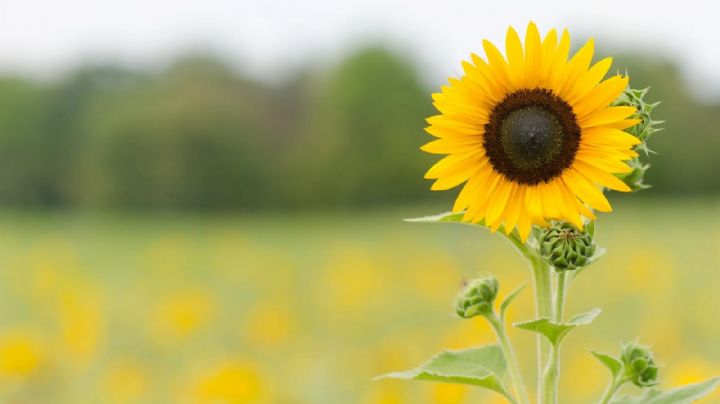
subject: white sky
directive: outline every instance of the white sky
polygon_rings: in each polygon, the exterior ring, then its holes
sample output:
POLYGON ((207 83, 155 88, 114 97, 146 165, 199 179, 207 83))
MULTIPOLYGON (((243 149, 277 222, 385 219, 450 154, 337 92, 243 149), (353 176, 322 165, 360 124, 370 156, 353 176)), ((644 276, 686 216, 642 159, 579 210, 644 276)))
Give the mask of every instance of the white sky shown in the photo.
POLYGON ((709 0, 662 1, 616 0, 595 1, 565 0, 508 1, 410 0, 146 0, 0 0, 0 70, 44 75, 52 75, 66 70, 85 60, 116 60, 131 64, 160 63, 188 49, 212 48, 254 76, 273 79, 311 59, 333 59, 359 41, 382 41, 404 50, 421 63, 426 77, 433 81, 458 73, 460 60, 481 49, 481 39, 486 38, 502 43, 507 25, 513 25, 523 30, 529 19, 535 20, 542 33, 553 27, 569 27, 575 34, 595 36, 604 45, 639 44, 684 60, 687 76, 696 82, 709 79, 714 89, 720 90, 720 6, 709 0))

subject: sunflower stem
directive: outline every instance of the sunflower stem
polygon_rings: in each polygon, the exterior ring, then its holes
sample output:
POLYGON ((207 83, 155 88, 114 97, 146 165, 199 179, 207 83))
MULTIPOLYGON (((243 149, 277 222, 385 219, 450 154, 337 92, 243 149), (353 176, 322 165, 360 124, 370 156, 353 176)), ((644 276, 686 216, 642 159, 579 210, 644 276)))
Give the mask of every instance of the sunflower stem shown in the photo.
POLYGON ((507 363, 509 373, 511 382, 520 403, 525 404, 529 404, 529 398, 513 347, 507 336, 504 323, 493 313, 487 317, 497 336, 504 356, 507 363))
MULTIPOLYGON (((550 268, 542 259, 536 257, 531 261, 534 278, 536 305, 536 318, 551 318, 552 314, 552 288, 550 268)), ((543 385, 543 370, 545 366, 546 360, 552 361, 552 348, 550 343, 538 333, 537 340, 537 347, 538 401, 543 403, 544 391, 547 387, 543 385)))
MULTIPOLYGON (((557 400, 560 370, 560 342, 550 345, 550 357, 544 373, 543 388, 543 404, 556 404, 557 400)), ((566 276, 566 272, 557 272, 552 321, 559 323, 563 321, 563 310, 565 301, 567 281, 566 276)))
POLYGON ((612 379, 610 383, 607 387, 600 401, 600 404, 608 404, 618 389, 624 382, 620 377, 620 374, 612 379))

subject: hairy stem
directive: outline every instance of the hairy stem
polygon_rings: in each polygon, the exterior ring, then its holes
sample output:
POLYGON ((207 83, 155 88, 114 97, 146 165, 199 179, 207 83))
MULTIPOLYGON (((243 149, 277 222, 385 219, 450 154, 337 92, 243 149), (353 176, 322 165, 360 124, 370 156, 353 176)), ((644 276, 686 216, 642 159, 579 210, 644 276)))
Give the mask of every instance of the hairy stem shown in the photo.
MULTIPOLYGON (((545 368, 543 382, 543 399, 541 402, 545 404, 556 404, 558 399, 558 390, 560 370, 560 345, 559 342, 550 346, 550 357, 545 368)), ((563 321, 563 309, 565 301, 566 287, 566 272, 559 272, 556 278, 557 282, 555 290, 553 313, 552 320, 559 323, 563 321)))
POLYGON ((520 402, 524 404, 529 404, 529 398, 523 379, 517 360, 513 347, 506 334, 504 323, 498 319, 496 315, 493 312, 488 318, 488 319, 496 333, 504 356, 506 360, 512 386, 520 402))
POLYGON ((601 399, 600 404, 608 404, 618 389, 623 383, 619 377, 614 377, 611 382, 607 387, 601 399))
MULTIPOLYGON (((539 318, 543 317, 547 318, 551 318, 552 314, 552 287, 550 273, 550 269, 539 257, 531 261, 533 269, 536 305, 536 317, 539 318)), ((551 344, 542 336, 538 334, 537 339, 537 345, 538 401, 541 402, 546 388, 543 384, 543 379, 542 372, 546 362, 552 360, 551 344)))
POLYGON ((557 281, 555 293, 556 293, 554 304, 554 308, 553 319, 556 322, 563 322, 563 311, 565 302, 566 294, 567 280, 565 271, 557 273, 557 281))
MULTIPOLYGON (((530 263, 532 268, 535 293, 536 313, 537 318, 543 317, 551 319, 553 314, 552 286, 551 275, 551 269, 547 263, 538 256, 534 249, 523 242, 514 232, 505 236, 530 263)), ((551 349, 550 343, 539 334, 537 337, 537 370, 538 402, 543 402, 543 372, 545 361, 545 357, 551 349)))
POLYGON ((542 391, 543 395, 541 402, 543 404, 557 404, 557 380, 559 373, 559 344, 550 345, 550 353, 544 374, 542 391))

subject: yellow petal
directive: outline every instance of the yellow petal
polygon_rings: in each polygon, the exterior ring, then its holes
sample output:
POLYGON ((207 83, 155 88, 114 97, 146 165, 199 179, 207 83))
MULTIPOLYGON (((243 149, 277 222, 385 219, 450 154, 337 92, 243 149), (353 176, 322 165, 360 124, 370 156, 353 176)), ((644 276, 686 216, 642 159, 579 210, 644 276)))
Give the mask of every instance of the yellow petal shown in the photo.
POLYGON ((582 219, 578 210, 577 204, 578 200, 576 196, 568 189, 562 181, 552 181, 550 184, 558 198, 561 207, 562 217, 573 224, 578 228, 582 228, 582 219))
POLYGON ((584 162, 592 165, 611 173, 626 173, 632 171, 631 167, 619 160, 606 157, 607 156, 598 155, 594 153, 585 152, 581 153, 579 151, 576 155, 575 160, 584 162))
POLYGON ((520 185, 516 187, 508 200, 508 206, 507 210, 505 214, 505 219, 504 223, 505 229, 506 234, 510 234, 515 227, 518 221, 520 210, 523 206, 524 202, 525 187, 524 185, 520 185))
POLYGON ((594 42, 591 38, 572 58, 568 63, 566 68, 563 74, 564 78, 561 85, 558 89, 557 94, 566 99, 568 99, 569 92, 573 87, 581 74, 587 71, 593 56, 594 50, 594 42))
POLYGON ((581 161, 575 161, 572 166, 587 178, 594 182, 613 190, 624 192, 630 192, 631 190, 626 184, 615 176, 605 171, 581 161))
POLYGON ((477 200, 480 186, 484 184, 492 170, 489 166, 485 166, 484 169, 477 170, 474 175, 470 177, 468 181, 462 189, 457 198, 453 207, 453 212, 459 212, 467 208, 473 201, 477 200))
POLYGON ((520 209, 520 215, 518 221, 518 232, 522 241, 526 242, 529 236, 532 225, 532 221, 530 215, 528 211, 524 209, 520 209))
POLYGON ((543 53, 540 35, 537 27, 534 22, 530 22, 527 27, 525 43, 526 50, 525 63, 525 86, 528 88, 534 88, 538 86, 540 81, 540 77, 542 70, 542 59, 543 53))
POLYGON ((566 186, 577 196, 595 209, 606 212, 610 212, 612 209, 606 198, 600 190, 572 167, 564 171, 562 175, 562 179, 566 186))
POLYGON ((489 206, 486 218, 487 223, 492 226, 492 225, 500 222, 502 213, 506 210, 508 199, 515 183, 512 183, 502 178, 492 198, 492 202, 489 206))
POLYGON ((461 167, 451 173, 444 175, 435 181, 431 187, 431 190, 435 191, 442 190, 447 190, 455 187, 466 181, 477 172, 483 169, 488 160, 484 159, 479 162, 479 163, 461 167))
POLYGON ((462 153, 474 151, 483 147, 483 136, 465 136, 467 137, 443 138, 432 141, 420 147, 420 149, 426 152, 434 154, 462 154, 462 153))
POLYGON ((634 126, 638 124, 643 121, 640 119, 625 119, 620 121, 605 125, 606 127, 616 129, 622 130, 627 129, 634 126))
POLYGON ((614 76, 598 85, 589 92, 573 106, 574 111, 577 117, 581 119, 593 112, 606 107, 621 95, 628 85, 628 77, 614 76))
POLYGON ((602 127, 587 128, 586 130, 582 130, 581 142, 594 142, 599 144, 614 145, 625 147, 631 147, 641 143, 640 139, 626 132, 612 128, 602 127))
POLYGON ((486 158, 483 151, 475 151, 462 154, 454 154, 443 158, 437 162, 426 172, 425 177, 427 179, 436 179, 447 175, 451 175, 456 172, 477 164, 486 158))
POLYGON ((478 222, 484 218, 486 214, 488 205, 497 186, 501 179, 502 175, 492 170, 488 170, 489 174, 487 178, 480 186, 477 200, 473 201, 468 208, 465 216, 470 218, 470 221, 474 222, 478 222))
POLYGON ((483 40, 483 46, 488 60, 488 64, 493 75, 495 81, 502 84, 503 87, 506 91, 512 88, 511 82, 507 70, 507 64, 499 50, 490 42, 486 40, 483 40))
POLYGON ((564 77, 563 74, 567 65, 567 59, 569 54, 570 44, 570 37, 568 32, 565 28, 561 36, 556 55, 555 55, 550 72, 550 78, 549 83, 551 91, 552 90, 557 94, 561 83, 564 77))
POLYGON ((579 123, 582 129, 596 126, 612 124, 622 120, 636 113, 636 108, 629 106, 613 106, 588 115, 579 119, 579 123))
POLYGON ((582 98, 599 83, 607 73, 612 63, 612 58, 609 57, 602 60, 594 65, 580 76, 574 86, 569 92, 567 100, 573 106, 578 100, 582 98))
POLYGON ((524 87, 524 76, 525 60, 524 60, 522 44, 518 35, 514 28, 509 27, 506 36, 506 52, 507 56, 509 77, 514 89, 524 87))
POLYGON ((557 50, 557 31, 553 28, 546 36, 542 43, 541 71, 538 85, 542 87, 552 88, 550 80, 550 73, 557 50))

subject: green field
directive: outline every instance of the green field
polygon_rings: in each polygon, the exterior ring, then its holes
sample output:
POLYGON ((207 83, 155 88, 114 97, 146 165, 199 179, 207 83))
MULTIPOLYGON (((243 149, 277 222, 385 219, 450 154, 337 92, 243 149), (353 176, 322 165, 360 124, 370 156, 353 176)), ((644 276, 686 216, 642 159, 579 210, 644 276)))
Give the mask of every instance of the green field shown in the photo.
MULTIPOLYGON (((106 215, 8 212, 0 213, 0 391, 4 402, 135 403, 257 402, 264 403, 447 403, 494 402, 494 397, 460 387, 417 382, 371 381, 373 375, 414 366, 444 347, 461 348, 493 341, 491 330, 481 321, 460 321, 451 316, 450 304, 463 279, 491 272, 501 281, 501 294, 529 281, 529 270, 505 240, 469 226, 403 223, 401 217, 435 213, 443 208, 413 207, 376 212, 215 216, 179 215, 106 215)), ((720 296, 720 203, 713 201, 637 202, 616 204, 617 213, 600 215, 597 241, 610 252, 575 281, 570 291, 568 314, 602 306, 604 312, 594 324, 569 336, 563 353, 562 402, 592 402, 605 386, 607 373, 589 354, 590 348, 614 354, 621 343, 639 336, 642 342, 652 345, 663 368, 661 378, 664 385, 694 381, 720 374, 720 296)), ((534 335, 511 330, 528 378, 533 364, 534 335)), ((532 318, 530 290, 523 293, 508 313, 511 322, 532 318)))

